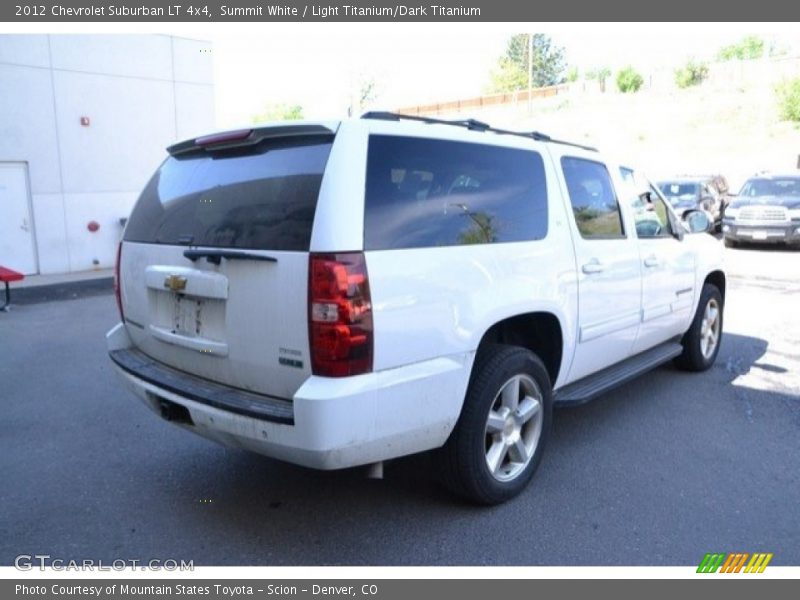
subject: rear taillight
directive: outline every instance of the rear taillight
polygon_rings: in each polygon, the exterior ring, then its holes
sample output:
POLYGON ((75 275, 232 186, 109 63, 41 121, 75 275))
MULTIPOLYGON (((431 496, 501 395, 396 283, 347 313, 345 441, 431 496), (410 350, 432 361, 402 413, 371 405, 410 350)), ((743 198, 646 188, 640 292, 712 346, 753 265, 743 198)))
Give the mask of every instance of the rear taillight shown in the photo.
POLYGON ((309 331, 312 372, 316 375, 332 377, 343 377, 371 372, 373 359, 373 330, 372 309, 366 264, 363 253, 314 254, 310 255, 309 276, 309 331))
POLYGON ((113 286, 117 305, 121 319, 124 321, 124 315, 122 306, 121 291, 120 263, 121 257, 122 241, 120 242, 117 249, 114 273, 113 286))

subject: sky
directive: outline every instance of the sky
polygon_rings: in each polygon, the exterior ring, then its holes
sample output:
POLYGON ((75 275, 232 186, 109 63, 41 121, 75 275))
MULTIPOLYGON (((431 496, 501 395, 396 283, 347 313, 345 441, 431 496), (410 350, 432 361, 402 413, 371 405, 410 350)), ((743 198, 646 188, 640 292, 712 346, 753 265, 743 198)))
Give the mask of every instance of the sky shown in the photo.
POLYGON ((402 25, 390 24, 294 24, 234 32, 212 32, 215 75, 217 126, 228 127, 247 124, 268 106, 281 103, 302 105, 306 119, 340 118, 345 115, 352 95, 364 80, 374 79, 377 88, 373 108, 385 109, 482 95, 489 80, 489 75, 510 36, 523 31, 544 32, 565 49, 568 63, 582 70, 608 65, 612 70, 631 64, 644 72, 678 67, 690 58, 711 59, 720 47, 753 33, 793 50, 799 50, 797 26, 712 24, 594 24, 467 24, 448 26, 437 24, 402 25))

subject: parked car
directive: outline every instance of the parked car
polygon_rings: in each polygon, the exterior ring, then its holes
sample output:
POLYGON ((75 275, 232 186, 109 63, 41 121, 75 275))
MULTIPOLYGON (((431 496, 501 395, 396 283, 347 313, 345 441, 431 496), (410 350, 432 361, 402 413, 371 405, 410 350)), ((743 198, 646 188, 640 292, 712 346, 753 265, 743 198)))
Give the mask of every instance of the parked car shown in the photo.
MULTIPOLYGON (((502 131, 476 121, 451 122, 370 112, 364 118, 333 122, 279 124, 206 136, 176 144, 143 191, 127 224, 117 258, 116 291, 121 320, 107 335, 110 357, 125 383, 153 412, 186 429, 216 441, 310 467, 330 470, 369 464, 375 473, 384 460, 434 449, 447 484, 470 500, 488 504, 505 501, 523 490, 541 461, 549 433, 553 406, 583 403, 668 360, 689 371, 702 371, 714 364, 721 338, 726 284, 720 246, 711 236, 688 234, 670 205, 654 197, 660 229, 637 232, 619 168, 594 150, 537 134, 502 131)), ((704 212, 688 211, 691 231, 706 232, 712 225, 704 212)))
POLYGON ((775 243, 784 243, 792 245, 800 245, 800 171, 786 174, 775 174, 763 173, 748 179, 743 186, 738 196, 733 199, 726 210, 723 222, 723 232, 726 245, 734 246, 742 242, 775 243))
POLYGON ((716 177, 683 177, 658 181, 657 185, 661 191, 676 211, 680 214, 688 210, 701 209, 706 211, 712 215, 717 230, 721 230, 721 220, 726 204, 726 195, 719 192, 720 180, 716 177))

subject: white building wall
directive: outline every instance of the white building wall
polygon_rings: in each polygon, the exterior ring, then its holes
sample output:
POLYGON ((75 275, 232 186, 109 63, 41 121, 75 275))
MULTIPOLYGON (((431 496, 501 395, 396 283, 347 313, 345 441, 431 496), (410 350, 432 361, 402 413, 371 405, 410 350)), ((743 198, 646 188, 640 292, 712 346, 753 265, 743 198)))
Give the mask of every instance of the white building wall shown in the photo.
POLYGON ((120 219, 127 217, 142 187, 165 156, 165 147, 174 142, 214 129, 213 77, 210 42, 155 35, 0 35, 0 161, 23 161, 28 163, 39 271, 44 274, 112 267, 121 230, 120 219), (100 224, 98 232, 88 232, 87 225, 92 219, 100 224), (81 126, 80 117, 89 117, 90 126, 81 126))

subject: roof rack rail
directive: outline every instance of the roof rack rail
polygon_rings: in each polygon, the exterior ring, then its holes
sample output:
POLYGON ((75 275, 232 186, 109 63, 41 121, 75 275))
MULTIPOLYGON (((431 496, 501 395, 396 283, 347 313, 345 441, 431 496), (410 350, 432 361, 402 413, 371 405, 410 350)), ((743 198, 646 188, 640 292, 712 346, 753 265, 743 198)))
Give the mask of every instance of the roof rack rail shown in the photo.
POLYGON ((416 115, 410 115, 385 111, 370 111, 362 114, 361 119, 385 120, 394 121, 406 120, 432 124, 438 124, 464 127, 472 131, 491 132, 501 135, 510 135, 528 138, 535 140, 571 146, 590 151, 597 152, 597 148, 553 138, 546 134, 536 131, 527 132, 507 130, 493 127, 487 123, 473 119, 455 120, 448 120, 416 115))

